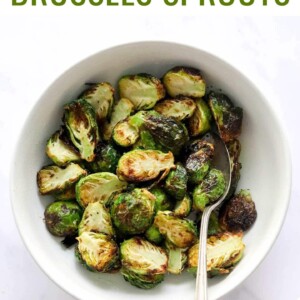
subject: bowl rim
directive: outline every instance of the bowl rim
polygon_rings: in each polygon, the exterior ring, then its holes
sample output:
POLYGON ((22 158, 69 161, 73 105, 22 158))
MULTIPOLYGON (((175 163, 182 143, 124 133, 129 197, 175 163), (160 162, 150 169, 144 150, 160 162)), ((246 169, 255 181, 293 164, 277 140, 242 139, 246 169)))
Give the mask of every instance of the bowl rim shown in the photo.
POLYGON ((270 101, 261 91, 254 82, 241 71, 235 65, 210 51, 202 49, 196 46, 185 43, 180 43, 172 41, 167 41, 166 40, 149 40, 135 41, 119 44, 104 48, 91 54, 86 56, 82 59, 74 63, 50 82, 34 103, 24 121, 21 125, 19 133, 16 141, 11 163, 10 164, 9 185, 11 205, 15 222, 20 236, 25 246, 33 259, 46 276, 63 290, 77 299, 79 296, 66 287, 52 276, 46 269, 42 259, 40 259, 35 248, 31 246, 29 239, 24 234, 22 228, 22 223, 18 213, 17 204, 17 191, 14 189, 13 180, 17 171, 14 164, 18 156, 18 151, 21 147, 21 138, 25 130, 29 125, 31 118, 39 103, 48 93, 54 85, 62 79, 66 74, 70 72, 79 65, 105 52, 120 48, 131 46, 141 46, 158 44, 162 44, 171 46, 189 48, 195 51, 201 52, 205 55, 209 56, 230 68, 246 81, 250 88, 258 94, 265 103, 269 110, 279 129, 276 133, 280 140, 283 141, 282 145, 283 157, 286 167, 286 180, 287 184, 285 197, 282 201, 284 204, 281 210, 280 216, 274 226, 276 225, 272 237, 268 242, 268 246, 260 257, 260 259, 250 271, 242 276, 237 280, 235 285, 227 286, 222 289, 222 294, 216 296, 218 298, 224 296, 235 289, 251 275, 262 263, 273 247, 280 233, 286 217, 290 202, 291 189, 292 185, 292 164, 289 143, 286 132, 287 130, 279 115, 278 110, 272 105, 270 101))

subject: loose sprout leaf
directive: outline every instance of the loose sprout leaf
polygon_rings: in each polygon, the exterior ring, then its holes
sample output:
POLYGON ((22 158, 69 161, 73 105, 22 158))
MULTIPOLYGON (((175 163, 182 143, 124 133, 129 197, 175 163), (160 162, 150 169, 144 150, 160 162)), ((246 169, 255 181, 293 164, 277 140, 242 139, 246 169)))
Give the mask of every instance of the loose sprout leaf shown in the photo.
POLYGON ((73 101, 64 107, 65 111, 64 115, 63 120, 69 133, 71 139, 73 143, 79 151, 81 158, 89 162, 93 161, 95 155, 94 152, 97 145, 100 139, 98 129, 97 123, 95 117, 95 112, 92 106, 87 101, 83 99, 73 101))
POLYGON ((176 67, 168 71, 163 77, 163 82, 166 88, 167 92, 171 97, 184 96, 195 98, 199 98, 205 96, 206 84, 199 70, 194 68, 188 67, 182 67, 176 67))
POLYGON ((125 181, 120 181, 116 175, 112 173, 106 172, 100 172, 98 173, 91 174, 81 179, 76 185, 76 198, 78 202, 82 207, 86 207, 90 203, 99 201, 100 203, 105 204, 113 192, 120 191, 126 188, 127 184, 125 181))
POLYGON ((183 98, 167 99, 159 102, 155 105, 154 110, 159 113, 167 117, 171 117, 179 121, 189 118, 192 116, 196 108, 196 106, 195 102, 191 99, 187 97, 181 97, 183 98))
MULTIPOLYGON (((210 276, 228 274, 232 270, 233 266, 239 262, 242 257, 244 250, 245 246, 242 240, 243 235, 241 232, 237 233, 224 232, 222 235, 212 236, 207 239, 207 270, 210 276)), ((198 256, 199 244, 196 244, 188 250, 188 270, 196 275, 198 263, 198 256)))
POLYGON ((155 106, 156 102, 165 97, 165 90, 163 85, 159 79, 151 75, 147 74, 139 74, 135 75, 127 75, 122 77, 119 81, 119 89, 120 97, 129 99, 134 105, 136 110, 149 109, 155 106))
POLYGON ((125 180, 129 182, 142 182, 151 180, 157 178, 162 171, 166 176, 170 170, 170 169, 174 167, 174 157, 171 152, 165 153, 155 150, 134 150, 124 154, 120 159, 118 164, 117 173, 121 180, 125 180))
POLYGON ((94 84, 85 91, 82 95, 82 97, 92 105, 96 113, 96 117, 99 123, 101 123, 110 115, 114 100, 114 89, 111 85, 111 84, 106 82, 102 82, 100 83, 94 84))
POLYGON ((88 173, 78 165, 79 164, 71 163, 65 167, 59 167, 55 165, 47 166, 43 168, 38 172, 37 177, 37 182, 39 189, 40 193, 44 195, 46 194, 57 193, 62 192, 69 187, 79 180, 79 179, 88 173))

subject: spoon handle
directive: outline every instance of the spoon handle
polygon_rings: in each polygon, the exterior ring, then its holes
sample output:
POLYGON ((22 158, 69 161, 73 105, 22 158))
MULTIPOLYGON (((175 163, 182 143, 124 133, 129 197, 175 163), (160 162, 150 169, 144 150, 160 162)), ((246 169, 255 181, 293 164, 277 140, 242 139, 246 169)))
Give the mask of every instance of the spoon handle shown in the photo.
POLYGON ((196 285, 196 289, 195 300, 207 300, 207 258, 206 253, 207 249, 207 233, 209 218, 212 210, 210 209, 205 209, 202 215, 201 222, 199 237, 198 265, 197 272, 196 285))

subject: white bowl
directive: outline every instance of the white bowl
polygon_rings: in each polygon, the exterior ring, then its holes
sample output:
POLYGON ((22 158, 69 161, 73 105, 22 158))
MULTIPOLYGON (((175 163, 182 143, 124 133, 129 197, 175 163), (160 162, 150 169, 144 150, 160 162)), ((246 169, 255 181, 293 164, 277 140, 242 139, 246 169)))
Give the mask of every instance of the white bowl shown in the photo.
POLYGON ((233 99, 234 103, 244 109, 244 119, 241 139, 242 147, 241 161, 243 165, 239 188, 250 188, 257 207, 258 217, 252 229, 246 233, 244 240, 246 247, 244 258, 229 276, 209 280, 209 299, 219 298, 240 284, 259 264, 269 251, 281 228, 288 205, 291 180, 291 166, 287 142, 278 118, 273 110, 272 105, 246 77, 227 63, 211 54, 189 46, 163 42, 141 42, 123 45, 102 51, 80 62, 60 76, 48 89, 38 101, 30 114, 24 127, 17 146, 12 170, 11 187, 12 202, 16 221, 22 237, 28 249, 36 261, 48 276, 61 287, 74 296, 81 299, 121 299, 125 300, 160 299, 167 300, 194 299, 195 278, 190 274, 184 274, 180 276, 166 276, 165 281, 156 288, 150 291, 141 290, 131 286, 118 274, 96 274, 88 271, 79 264, 74 256, 74 249, 64 249, 58 240, 49 234, 43 222, 44 208, 52 199, 39 196, 36 184, 36 172, 47 163, 45 152, 45 143, 49 136, 60 126, 63 104, 75 98, 83 89, 86 82, 108 81, 115 85, 121 75, 140 72, 147 72, 159 77, 170 68, 177 65, 186 65, 201 69, 208 84, 221 89, 233 99))

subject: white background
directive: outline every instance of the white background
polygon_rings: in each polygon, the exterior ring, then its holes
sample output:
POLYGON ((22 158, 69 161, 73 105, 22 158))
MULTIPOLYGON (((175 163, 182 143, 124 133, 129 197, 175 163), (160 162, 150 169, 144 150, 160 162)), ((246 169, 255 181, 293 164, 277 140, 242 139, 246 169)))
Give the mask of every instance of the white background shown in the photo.
MULTIPOLYGON (((299 122, 300 52, 300 18, 289 17, 285 18, 264 17, 256 18, 209 16, 196 17, 192 10, 190 16, 183 14, 156 15, 152 13, 148 15, 128 14, 129 8, 123 8, 122 14, 105 14, 100 11, 91 15, 78 13, 68 14, 56 13, 52 16, 32 10, 24 15, 20 9, 15 15, 11 12, 0 16, 0 148, 1 165, 0 170, 1 199, 0 222, 0 299, 23 299, 27 300, 43 299, 47 300, 58 299, 69 300, 74 299, 52 283, 34 262, 22 242, 13 219, 9 197, 9 170, 16 139, 31 108, 48 85, 67 68, 83 58, 100 50, 117 44, 141 40, 166 40, 189 44, 210 51, 231 63, 249 76, 265 93, 279 111, 289 137, 293 164, 293 176, 294 186, 292 190, 290 207, 282 230, 274 246, 259 268, 242 284, 221 300, 237 299, 246 300, 255 299, 268 300, 291 299, 300 299, 299 271, 300 263, 299 255, 300 241, 299 216, 300 210, 299 197, 300 191, 298 183, 300 176, 299 170, 300 162, 299 122)), ((18 155, 22 155, 22 149, 18 149, 18 155)))

